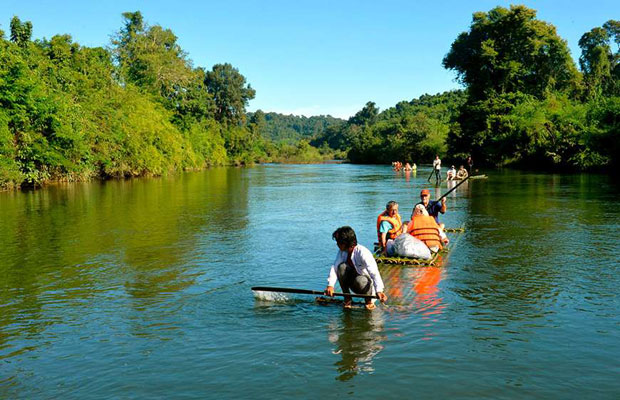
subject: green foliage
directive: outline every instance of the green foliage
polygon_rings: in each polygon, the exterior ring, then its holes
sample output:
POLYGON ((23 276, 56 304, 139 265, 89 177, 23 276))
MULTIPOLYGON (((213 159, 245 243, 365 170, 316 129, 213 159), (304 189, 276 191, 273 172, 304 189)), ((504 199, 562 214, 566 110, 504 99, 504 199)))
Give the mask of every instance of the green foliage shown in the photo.
POLYGON ((509 10, 498 6, 487 13, 475 13, 470 30, 459 35, 443 61, 444 67, 456 70, 459 78, 467 87, 467 100, 461 107, 455 123, 451 125, 447 141, 448 150, 455 158, 463 158, 472 153, 478 164, 504 165, 513 164, 537 168, 557 168, 586 169, 603 166, 617 161, 617 157, 606 149, 618 149, 616 100, 618 93, 618 53, 611 50, 611 37, 618 43, 618 21, 608 21, 603 28, 596 28, 583 35, 579 43, 582 50, 580 60, 585 86, 584 96, 580 96, 582 89, 582 78, 572 62, 565 41, 558 37, 553 26, 535 18, 536 12, 523 6, 511 6, 509 10), (580 102, 585 98, 589 103, 580 102))
POLYGON ((603 96, 620 96, 620 55, 618 49, 614 52, 612 49, 612 39, 617 47, 620 40, 620 21, 609 20, 602 27, 597 27, 586 33, 581 38, 579 42, 582 53, 579 60, 582 71, 583 71, 586 91, 585 97, 589 99, 596 98, 603 96))
POLYGON ((212 70, 207 72, 204 81, 208 91, 213 97, 215 104, 215 118, 220 122, 226 124, 239 124, 245 122, 245 108, 250 100, 255 97, 255 90, 248 84, 246 87, 246 81, 244 76, 235 68, 230 64, 227 63, 215 65, 212 70))
POLYGON ((329 127, 323 134, 311 142, 317 146, 327 146, 338 151, 346 151, 350 161, 358 163, 388 163, 395 160, 399 160, 419 163, 434 158, 435 154, 445 155, 446 149, 446 138, 451 124, 465 98, 463 91, 452 91, 436 95, 424 95, 409 102, 404 101, 382 112, 377 109, 375 103, 370 102, 344 124, 329 127))
POLYGON ((20 19, 16 16, 14 16, 10 23, 11 34, 10 35, 11 41, 15 43, 21 47, 26 47, 31 38, 32 34, 32 23, 29 21, 22 23, 20 19))
POLYGON ((265 118, 258 115, 247 126, 243 124, 247 102, 254 97, 254 92, 239 72, 229 64, 217 65, 208 73, 202 68, 194 68, 172 32, 157 25, 149 26, 138 11, 123 14, 125 24, 113 38, 111 50, 83 47, 73 41, 70 35, 55 35, 50 40, 44 39, 31 42, 32 24, 15 17, 11 22, 11 40, 7 41, 0 34, 0 188, 9 188, 21 185, 40 185, 52 180, 84 180, 96 177, 111 178, 157 175, 183 169, 195 169, 231 163, 244 164, 296 157, 305 160, 320 160, 327 156, 306 144, 294 151, 279 147, 263 137, 265 118))
POLYGON ((325 131, 331 127, 340 125, 346 122, 341 119, 328 116, 313 116, 309 117, 303 116, 285 115, 272 112, 265 114, 262 110, 258 110, 254 113, 247 113, 250 120, 250 125, 255 124, 260 121, 258 128, 260 133, 264 138, 277 142, 284 142, 290 144, 294 144, 302 139, 310 141, 324 134, 325 131))
POLYGON ((443 60, 444 67, 456 70, 459 78, 468 88, 470 97, 477 100, 507 93, 520 92, 541 98, 551 91, 571 92, 576 90, 579 84, 579 74, 570 55, 566 42, 557 35, 555 26, 536 19, 536 11, 520 5, 509 8, 497 7, 488 12, 478 12, 474 14, 470 30, 460 34, 443 60))

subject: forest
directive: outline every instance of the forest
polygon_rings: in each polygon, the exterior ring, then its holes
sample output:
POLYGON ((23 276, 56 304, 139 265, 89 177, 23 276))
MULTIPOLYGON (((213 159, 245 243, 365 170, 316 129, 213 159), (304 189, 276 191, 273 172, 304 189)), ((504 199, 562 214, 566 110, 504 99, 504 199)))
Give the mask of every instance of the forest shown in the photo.
POLYGON ((50 182, 160 175, 175 171, 194 170, 221 165, 247 165, 264 162, 317 162, 337 158, 356 163, 429 162, 436 154, 456 164, 471 154, 478 165, 527 167, 545 170, 590 170, 618 167, 620 96, 620 22, 612 20, 583 34, 578 44, 581 50, 578 65, 572 58, 565 40, 559 37, 554 26, 536 18, 536 11, 522 5, 474 13, 469 30, 457 36, 442 61, 443 67, 454 71, 462 89, 401 102, 381 112, 372 100, 347 121, 329 116, 288 116, 259 110, 250 114, 245 110, 256 93, 237 68, 228 63, 214 65, 211 69, 194 66, 172 31, 158 25, 148 25, 139 11, 123 13, 124 21, 107 48, 81 46, 65 33, 48 39, 32 39, 32 23, 15 17, 10 22, 10 33, 0 32, 0 189, 36 186, 50 182))
MULTIPOLYGON (((257 162, 316 162, 344 155, 328 148, 318 149, 309 145, 303 134, 293 141, 270 139, 265 130, 271 116, 258 111, 248 116, 245 109, 256 93, 238 69, 227 63, 214 65, 210 70, 194 66, 180 46, 173 32, 158 25, 149 26, 139 11, 123 13, 124 24, 114 36, 108 48, 88 48, 75 43, 70 35, 55 35, 50 39, 32 40, 32 24, 15 17, 11 20, 9 38, 0 30, 0 188, 41 185, 53 181, 68 181, 160 175, 175 171, 200 169, 220 165, 245 165, 257 162)), ((317 135, 324 125, 338 121, 312 117, 307 125, 310 132, 317 135)))
POLYGON ((442 62, 444 67, 455 72, 464 89, 432 96, 426 95, 380 112, 372 101, 344 124, 327 128, 325 133, 310 143, 316 145, 325 144, 344 151, 353 163, 385 163, 396 160, 428 164, 436 154, 455 164, 462 163, 470 154, 478 164, 493 167, 509 166, 554 171, 604 170, 617 167, 620 153, 620 53, 620 21, 611 20, 583 34, 578 44, 581 50, 578 67, 572 59, 566 41, 559 37, 554 26, 536 18, 536 11, 524 6, 513 6, 509 8, 497 7, 487 12, 477 12, 473 16, 469 31, 462 33, 455 39, 442 62))

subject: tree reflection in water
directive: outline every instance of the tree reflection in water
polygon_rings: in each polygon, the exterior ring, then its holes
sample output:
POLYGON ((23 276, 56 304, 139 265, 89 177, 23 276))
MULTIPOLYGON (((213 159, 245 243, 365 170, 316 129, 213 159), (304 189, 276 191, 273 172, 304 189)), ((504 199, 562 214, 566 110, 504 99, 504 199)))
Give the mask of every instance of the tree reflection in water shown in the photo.
POLYGON ((336 379, 342 381, 348 381, 359 373, 369 373, 373 371, 372 360, 384 347, 382 343, 386 338, 384 331, 385 320, 383 311, 379 308, 371 312, 364 309, 358 310, 344 311, 340 321, 334 321, 329 327, 328 337, 330 342, 336 345, 332 353, 340 355, 341 359, 334 364, 337 368, 338 375, 336 379))

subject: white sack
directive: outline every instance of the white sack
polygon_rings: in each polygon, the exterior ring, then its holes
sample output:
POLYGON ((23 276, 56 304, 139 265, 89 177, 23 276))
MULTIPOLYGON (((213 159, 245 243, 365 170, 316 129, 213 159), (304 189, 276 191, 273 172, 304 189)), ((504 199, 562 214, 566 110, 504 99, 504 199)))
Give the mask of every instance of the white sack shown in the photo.
POLYGON ((403 233, 397 237, 394 241, 393 249, 395 254, 399 256, 409 257, 422 259, 427 260, 431 258, 431 252, 424 242, 418 239, 407 233, 403 233))

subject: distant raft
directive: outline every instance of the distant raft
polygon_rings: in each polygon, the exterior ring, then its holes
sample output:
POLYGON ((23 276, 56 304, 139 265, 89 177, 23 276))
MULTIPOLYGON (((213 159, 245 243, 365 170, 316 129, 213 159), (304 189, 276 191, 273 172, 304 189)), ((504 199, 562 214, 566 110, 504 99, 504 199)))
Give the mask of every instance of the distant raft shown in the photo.
MULTIPOLYGON (((488 176, 484 174, 480 175, 475 175, 469 176, 469 180, 484 179, 488 179, 488 176)), ((456 181, 460 181, 464 179, 465 178, 459 178, 455 177, 450 180, 456 181)))

